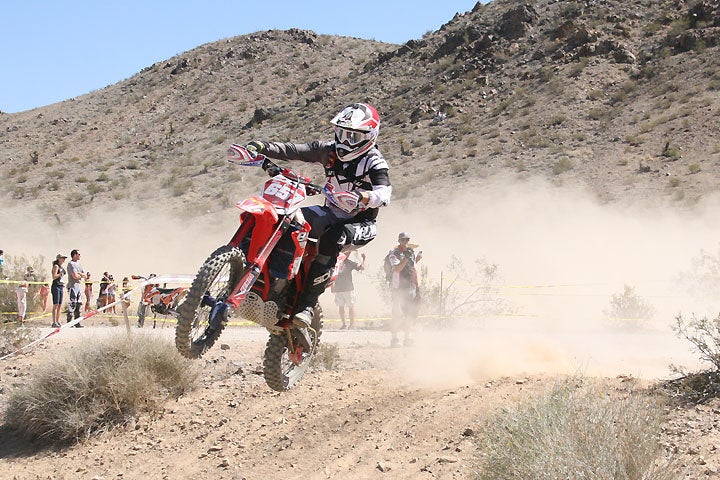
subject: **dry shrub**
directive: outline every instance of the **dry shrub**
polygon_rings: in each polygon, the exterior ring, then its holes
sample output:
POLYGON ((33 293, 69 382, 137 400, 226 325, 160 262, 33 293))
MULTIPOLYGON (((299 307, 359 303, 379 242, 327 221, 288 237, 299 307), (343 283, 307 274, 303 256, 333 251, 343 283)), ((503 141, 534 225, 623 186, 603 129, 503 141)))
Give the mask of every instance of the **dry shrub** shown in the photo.
POLYGON ((477 478, 484 480, 534 480, 579 479, 636 480, 647 479, 662 480, 679 478, 669 462, 661 457, 662 449, 658 442, 663 412, 662 406, 656 398, 645 395, 634 394, 618 399, 609 398, 601 389, 583 385, 578 379, 571 379, 557 384, 544 396, 524 402, 513 408, 504 408, 487 422, 482 450, 482 469, 477 478))
POLYGON ((680 403, 703 403, 720 396, 720 315, 714 318, 700 317, 693 313, 690 320, 685 320, 681 314, 677 315, 673 329, 677 336, 685 339, 692 343, 702 362, 709 365, 707 369, 697 372, 686 372, 684 367, 673 365, 669 366, 679 377, 660 384, 660 389, 680 403))
POLYGON ((151 335, 136 334, 130 337, 122 333, 96 341, 87 341, 54 356, 35 368, 26 384, 17 387, 10 392, 5 413, 5 424, 31 439, 39 438, 51 443, 61 443, 81 440, 93 434, 132 422, 143 413, 151 415, 158 412, 167 398, 175 398, 192 389, 198 376, 190 361, 181 357, 171 344, 151 335))
POLYGON ((314 367, 317 368, 322 368, 326 370, 335 370, 340 364, 341 358, 339 352, 339 348, 336 344, 320 343, 315 354, 314 367))
POLYGON ((14 322, 10 323, 4 323, 0 324, 0 357, 16 351, 19 348, 27 345, 38 338, 39 338, 39 332, 37 329, 29 327, 20 327, 14 322))

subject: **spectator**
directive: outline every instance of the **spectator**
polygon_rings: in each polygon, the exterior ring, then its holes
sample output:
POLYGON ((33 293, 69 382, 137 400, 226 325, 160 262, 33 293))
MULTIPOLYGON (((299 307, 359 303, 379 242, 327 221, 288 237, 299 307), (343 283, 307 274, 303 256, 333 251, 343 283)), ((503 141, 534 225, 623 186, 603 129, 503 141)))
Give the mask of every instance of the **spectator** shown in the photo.
POLYGON ((338 307, 342 323, 340 329, 351 329, 355 328, 355 311, 354 306, 356 302, 352 274, 353 270, 361 271, 366 268, 366 256, 362 252, 361 257, 363 261, 359 264, 348 257, 343 264, 333 285, 331 290, 335 295, 335 303, 338 307), (346 324, 345 307, 348 309, 349 325, 346 324))
POLYGON ((43 311, 44 312, 46 311, 47 305, 48 296, 50 292, 50 287, 47 283, 43 283, 45 284, 42 284, 39 290, 40 300, 41 298, 41 303, 43 311))
MULTIPOLYGON (((108 305, 115 303, 115 294, 117 286, 112 275, 108 275, 108 283, 106 289, 106 300, 108 305)), ((108 309, 107 313, 117 313, 114 305, 108 309)))
POLYGON ((4 251, 2 250, 0 250, 0 278, 4 278, 3 268, 4 262, 4 251))
POLYGON ((38 288, 36 284, 37 277, 32 266, 26 266, 26 272, 24 276, 25 281, 28 282, 28 297, 32 299, 36 297, 38 293, 38 288))
POLYGON ((27 305, 27 301, 28 283, 24 282, 19 284, 16 288, 17 301, 18 317, 18 325, 23 326, 26 313, 27 305))
POLYGON ((51 274, 52 278, 51 291, 53 304, 52 311, 52 328, 60 328, 59 320, 61 307, 63 300, 63 291, 64 285, 63 278, 66 273, 65 269, 62 265, 67 257, 58 253, 54 262, 53 260, 51 274))
POLYGON ((34 270, 32 266, 29 266, 26 268, 26 272, 24 277, 26 281, 31 282, 37 281, 36 280, 36 276, 34 270))
POLYGON ((398 245, 389 253, 389 260, 392 266, 391 290, 392 302, 391 337, 391 347, 398 347, 400 344, 398 336, 400 331, 404 331, 404 346, 410 346, 414 343, 410 336, 411 327, 417 317, 419 300, 418 283, 416 265, 422 258, 422 252, 415 253, 413 249, 418 246, 409 244, 410 236, 407 232, 401 232, 398 237, 398 245))
MULTIPOLYGON (((125 296, 126 294, 132 290, 129 284, 129 277, 124 277, 122 281, 122 295, 125 296)), ((127 297, 124 301, 125 307, 126 309, 130 307, 130 301, 127 297)))
MULTIPOLYGON (((67 288, 68 292, 67 323, 79 319, 81 315, 82 299, 81 281, 86 277, 82 266, 79 262, 80 256, 80 252, 76 249, 71 250, 71 260, 68 264, 67 270, 68 278, 67 288)), ((84 327, 79 322, 75 324, 76 329, 84 327)))
POLYGON ((92 295, 93 285, 92 281, 90 280, 91 274, 90 272, 86 272, 85 281, 84 286, 85 284, 84 292, 86 300, 85 307, 85 312, 89 311, 90 309, 92 295))
POLYGON ((108 278, 109 274, 108 272, 103 272, 103 276, 100 282, 99 294, 97 304, 99 308, 106 306, 108 304, 107 299, 107 287, 109 282, 108 278))

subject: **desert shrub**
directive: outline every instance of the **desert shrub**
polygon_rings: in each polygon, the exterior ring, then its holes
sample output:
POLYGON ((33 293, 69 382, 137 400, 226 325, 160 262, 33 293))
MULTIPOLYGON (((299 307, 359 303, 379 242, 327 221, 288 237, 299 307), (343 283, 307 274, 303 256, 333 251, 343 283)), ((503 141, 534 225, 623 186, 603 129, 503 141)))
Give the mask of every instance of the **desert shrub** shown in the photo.
POLYGON ((699 318, 693 313, 691 319, 688 323, 683 319, 682 314, 678 314, 673 328, 677 335, 690 341, 700 355, 700 361, 707 363, 716 371, 720 371, 720 315, 714 318, 710 319, 706 317, 699 318))
POLYGON ((30 438, 39 438, 52 443, 78 441, 100 432, 129 423, 142 414, 156 414, 167 398, 176 398, 193 388, 198 373, 191 362, 181 357, 171 344, 155 336, 138 334, 131 336, 117 334, 98 341, 84 342, 62 352, 58 352, 36 367, 27 381, 11 389, 4 414, 5 424, 30 438))
POLYGON ((672 146, 668 140, 664 147, 662 152, 662 156, 672 161, 679 159, 681 156, 680 150, 677 146, 672 146))
POLYGON ((335 370, 340 364, 341 358, 339 352, 339 347, 335 344, 334 344, 324 342, 319 344, 316 354, 315 353, 314 367, 320 367, 326 370, 335 370))
POLYGON ((700 302, 715 310, 720 308, 720 303, 717 299, 717 293, 720 288, 720 245, 715 253, 713 252, 701 249, 698 255, 692 258, 688 270, 680 272, 677 276, 677 282, 681 285, 684 292, 691 296, 696 302, 700 302))
POLYGON ((12 322, 10 323, 0 323, 0 356, 4 356, 16 351, 18 349, 27 345, 39 337, 39 333, 37 329, 17 326, 17 323, 12 322))
POLYGON ((571 160, 566 157, 562 157, 552 164, 552 171, 554 175, 559 175, 565 172, 569 171, 573 169, 573 164, 571 160))
POLYGON ((588 110, 588 117, 592 120, 599 120, 605 118, 608 114, 609 113, 605 110, 600 108, 592 108, 588 110))
POLYGON ((690 174, 695 174, 700 172, 701 170, 701 168, 699 164, 691 164, 689 165, 688 166, 688 170, 690 174))
POLYGON ((662 448, 658 442, 663 412, 662 404, 658 398, 639 394, 630 394, 625 398, 613 399, 598 386, 586 385, 576 379, 559 382, 543 395, 524 402, 512 408, 503 408, 484 424, 484 437, 480 443, 482 468, 477 477, 482 480, 517 480, 596 479, 639 480, 643 479, 668 480, 678 478, 676 470, 662 456, 662 448))
POLYGON ((610 303, 610 308, 603 312, 609 317, 625 321, 636 324, 637 321, 651 319, 654 314, 654 308, 646 301, 635 292, 635 288, 628 285, 624 285, 624 291, 620 294, 613 294, 610 303))
MULTIPOLYGON (((27 281, 46 281, 49 277, 50 267, 50 263, 46 261, 44 256, 29 257, 25 255, 13 255, 5 254, 5 263, 0 269, 0 278, 6 278, 14 282, 27 281), (34 275, 32 278, 25 278, 27 266, 33 267, 34 275)), ((13 321, 17 319, 17 314, 8 312, 17 312, 17 297, 15 291, 17 283, 2 283, 0 286, 0 312, 2 312, 2 318, 7 321, 13 321)), ((41 307, 41 301, 38 294, 39 289, 39 285, 31 283, 28 287, 27 302, 27 310, 28 314, 38 311, 41 307)))
POLYGON ((671 365, 671 370, 678 374, 678 378, 661 383, 659 388, 677 401, 683 402, 702 403, 720 396, 720 315, 714 318, 709 319, 705 317, 698 318, 694 313, 688 322, 683 318, 682 314, 677 314, 673 328, 676 335, 689 341, 700 356, 700 361, 710 366, 706 369, 698 372, 687 373, 682 366, 671 365))
POLYGON ((572 78, 576 78, 580 76, 584 69, 588 66, 589 60, 586 58, 581 58, 579 61, 572 64, 571 65, 568 72, 568 76, 572 78))
POLYGON ((477 258, 471 263, 453 255, 442 273, 446 282, 442 285, 429 277, 427 266, 421 265, 419 271, 419 288, 422 300, 422 308, 440 316, 444 324, 451 322, 453 318, 460 317, 474 319, 482 318, 491 315, 515 313, 515 307, 498 293, 497 287, 502 281, 499 265, 491 263, 485 258, 477 258))

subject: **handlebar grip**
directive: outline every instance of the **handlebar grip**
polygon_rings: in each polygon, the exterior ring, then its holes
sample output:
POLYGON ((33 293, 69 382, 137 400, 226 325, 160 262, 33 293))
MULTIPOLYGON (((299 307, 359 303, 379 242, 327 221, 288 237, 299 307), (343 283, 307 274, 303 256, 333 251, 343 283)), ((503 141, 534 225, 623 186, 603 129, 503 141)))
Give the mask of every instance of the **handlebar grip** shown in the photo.
POLYGON ((316 195, 322 193, 323 189, 323 187, 312 183, 308 183, 306 186, 306 193, 309 195, 316 195))
POLYGON ((263 170, 264 170, 272 177, 277 175, 281 173, 282 169, 271 161, 269 159, 265 158, 262 165, 263 170))

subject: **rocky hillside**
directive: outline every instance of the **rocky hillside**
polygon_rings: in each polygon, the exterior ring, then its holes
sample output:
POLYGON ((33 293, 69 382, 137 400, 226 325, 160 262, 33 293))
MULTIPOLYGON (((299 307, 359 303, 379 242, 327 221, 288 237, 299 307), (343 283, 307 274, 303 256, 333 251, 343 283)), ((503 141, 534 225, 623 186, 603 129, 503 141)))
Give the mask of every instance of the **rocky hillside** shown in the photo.
MULTIPOLYGON (((242 193, 257 189, 259 176, 225 165, 225 145, 257 138, 299 141, 331 135, 327 120, 340 108, 351 101, 367 101, 376 105, 383 119, 380 145, 394 169, 395 200, 401 200, 420 185, 438 186, 473 181, 490 182, 501 172, 522 178, 533 176, 589 185, 604 202, 664 198, 680 204, 693 203, 716 188, 720 150, 720 1, 644 0, 527 1, 497 0, 457 15, 440 29, 400 46, 297 30, 260 32, 208 44, 148 67, 129 79, 83 96, 26 112, 0 115, 0 197, 5 205, 29 204, 61 216, 85 206, 159 200, 181 215, 195 215, 229 207, 242 193)), ((309 175, 320 176, 320 171, 303 165, 309 175)))

